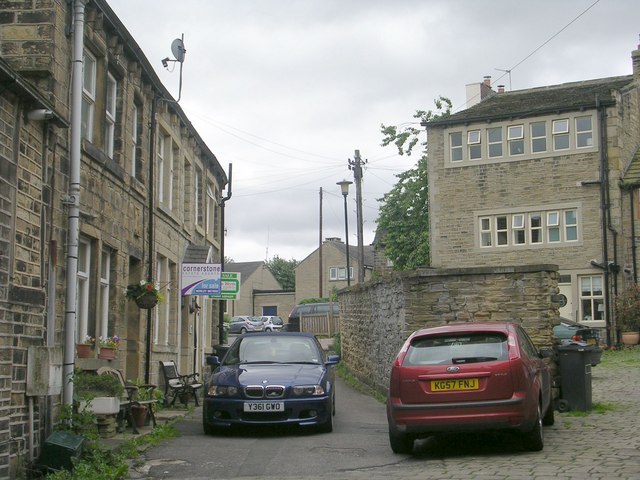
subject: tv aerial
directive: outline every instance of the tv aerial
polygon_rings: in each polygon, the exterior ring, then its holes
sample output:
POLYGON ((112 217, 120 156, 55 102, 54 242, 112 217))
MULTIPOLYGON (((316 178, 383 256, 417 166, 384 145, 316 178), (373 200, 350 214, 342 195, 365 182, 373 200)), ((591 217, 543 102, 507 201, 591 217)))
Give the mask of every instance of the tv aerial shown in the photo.
POLYGON ((174 39, 171 45, 171 49, 174 59, 167 57, 161 60, 163 66, 168 70, 170 62, 176 63, 177 61, 180 65, 179 80, 179 92, 178 99, 174 101, 178 103, 181 97, 182 83, 182 77, 183 63, 185 58, 186 50, 184 46, 184 34, 179 38, 174 39))

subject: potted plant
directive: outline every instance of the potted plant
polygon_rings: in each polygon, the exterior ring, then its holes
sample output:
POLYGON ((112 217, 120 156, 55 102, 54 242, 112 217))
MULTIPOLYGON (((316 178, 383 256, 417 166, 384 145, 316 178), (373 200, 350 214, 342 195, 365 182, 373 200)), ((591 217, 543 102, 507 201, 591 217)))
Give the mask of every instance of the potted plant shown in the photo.
POLYGON ((162 300, 162 296, 154 283, 150 281, 145 281, 143 280, 136 284, 128 285, 125 294, 127 299, 135 301, 138 307, 144 309, 152 309, 158 302, 162 300))
POLYGON ((616 297, 615 306, 616 319, 622 330, 622 342, 627 345, 637 345, 640 341, 640 286, 634 283, 623 292, 616 297))
POLYGON ((100 337, 99 340, 100 351, 99 352, 99 358, 106 360, 112 360, 115 358, 120 339, 117 335, 109 337, 100 337))
POLYGON ((74 397, 79 403, 79 410, 89 409, 96 414, 117 414, 119 410, 120 402, 119 400, 124 391, 122 385, 113 377, 109 375, 97 375, 96 373, 76 370, 71 381, 74 383, 74 397))
POLYGON ((155 403, 159 401, 162 397, 162 393, 152 384, 147 384, 138 379, 132 381, 128 381, 128 383, 137 387, 132 396, 132 401, 134 402, 131 407, 132 416, 137 428, 142 427, 147 424, 150 410, 154 408, 155 403))
POLYGON ((84 339, 76 344, 76 351, 78 358, 87 358, 91 357, 92 351, 94 347, 95 343, 95 339, 87 334, 84 339))

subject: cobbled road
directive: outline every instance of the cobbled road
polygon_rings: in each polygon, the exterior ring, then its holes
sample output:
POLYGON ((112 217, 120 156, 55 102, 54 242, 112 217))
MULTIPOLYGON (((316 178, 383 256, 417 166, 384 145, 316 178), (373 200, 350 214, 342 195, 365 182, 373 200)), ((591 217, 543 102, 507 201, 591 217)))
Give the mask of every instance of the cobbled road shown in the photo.
POLYGON ((507 434, 459 435, 417 442, 412 455, 394 455, 389 448, 384 405, 372 398, 355 391, 341 381, 338 385, 337 411, 334 432, 330 434, 312 434, 296 431, 239 432, 229 436, 207 437, 202 433, 200 409, 179 423, 180 436, 145 452, 143 462, 130 472, 130 478, 147 479, 233 479, 240 480, 273 479, 394 480, 437 479, 465 480, 472 479, 535 479, 640 479, 640 347, 636 347, 631 355, 624 356, 632 361, 620 362, 620 355, 604 356, 602 363, 592 369, 592 396, 594 409, 587 414, 578 412, 556 413, 555 426, 545 427, 545 446, 542 452, 531 453, 524 450, 516 437, 507 434))

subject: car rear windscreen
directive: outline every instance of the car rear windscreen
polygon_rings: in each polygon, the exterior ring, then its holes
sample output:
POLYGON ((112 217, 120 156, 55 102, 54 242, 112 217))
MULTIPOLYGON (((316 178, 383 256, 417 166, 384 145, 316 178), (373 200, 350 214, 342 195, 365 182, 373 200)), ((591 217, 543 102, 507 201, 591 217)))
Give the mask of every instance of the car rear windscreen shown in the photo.
POLYGON ((408 350, 403 362, 403 366, 412 366, 446 364, 461 364, 503 360, 508 360, 507 343, 507 337, 499 333, 475 333, 473 334, 461 334, 421 337, 415 338, 408 350))

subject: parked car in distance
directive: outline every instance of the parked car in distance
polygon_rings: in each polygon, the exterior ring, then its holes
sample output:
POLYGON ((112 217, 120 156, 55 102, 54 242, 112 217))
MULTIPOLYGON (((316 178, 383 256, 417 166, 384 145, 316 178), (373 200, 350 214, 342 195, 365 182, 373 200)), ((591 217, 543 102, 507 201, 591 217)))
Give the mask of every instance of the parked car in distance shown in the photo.
POLYGON ((261 316, 260 319, 264 325, 264 330, 269 332, 280 331, 284 328, 284 322, 282 318, 278 316, 261 316))
POLYGON ((511 430, 520 434, 525 448, 532 451, 543 449, 543 425, 553 425, 554 413, 551 397, 551 378, 549 369, 543 358, 553 356, 553 348, 538 350, 522 327, 513 323, 488 322, 450 324, 416 331, 405 342, 392 365, 387 405, 390 446, 395 453, 411 453, 415 439, 447 432, 460 432, 490 430, 511 430))
POLYGON ((234 316, 229 323, 229 328, 228 333, 237 334, 243 334, 247 332, 263 331, 264 325, 262 321, 258 317, 252 316, 234 316))
POLYGON ((584 342, 589 345, 598 345, 599 341, 599 334, 598 330, 579 323, 566 318, 560 317, 560 324, 553 326, 553 333, 556 338, 560 340, 560 343, 570 343, 571 341, 584 342))
POLYGON ((317 315, 327 314, 330 312, 334 315, 339 315, 339 304, 334 302, 327 302, 325 303, 316 303, 300 304, 295 306, 290 313, 285 328, 286 331, 292 331, 296 332, 300 331, 300 317, 307 315, 317 315))
POLYGON ((285 332, 278 334, 262 332, 237 337, 220 363, 218 356, 207 357, 207 363, 215 368, 210 379, 206 385, 203 406, 203 426, 205 434, 214 434, 233 426, 248 425, 254 426, 280 424, 315 428, 322 432, 332 432, 335 409, 335 376, 334 367, 340 360, 339 355, 326 355, 314 334, 285 332))

